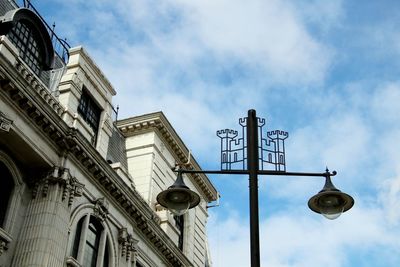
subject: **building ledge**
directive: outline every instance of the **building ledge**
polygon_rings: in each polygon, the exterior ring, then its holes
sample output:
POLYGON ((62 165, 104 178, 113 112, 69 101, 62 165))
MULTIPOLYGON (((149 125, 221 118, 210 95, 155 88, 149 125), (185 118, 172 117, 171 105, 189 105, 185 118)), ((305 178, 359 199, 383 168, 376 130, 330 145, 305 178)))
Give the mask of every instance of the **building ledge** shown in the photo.
MULTIPOLYGON (((162 137, 174 152, 174 154, 178 156, 178 160, 180 163, 189 162, 189 151, 162 112, 157 112, 155 113, 147 114, 142 116, 134 117, 117 121, 117 126, 125 137, 137 135, 150 130, 156 130, 162 137)), ((199 192, 202 192, 207 202, 217 201, 218 197, 218 192, 209 179, 206 174, 191 174, 196 186, 200 189, 199 192)), ((193 157, 191 157, 188 169, 201 170, 200 166, 193 157)))

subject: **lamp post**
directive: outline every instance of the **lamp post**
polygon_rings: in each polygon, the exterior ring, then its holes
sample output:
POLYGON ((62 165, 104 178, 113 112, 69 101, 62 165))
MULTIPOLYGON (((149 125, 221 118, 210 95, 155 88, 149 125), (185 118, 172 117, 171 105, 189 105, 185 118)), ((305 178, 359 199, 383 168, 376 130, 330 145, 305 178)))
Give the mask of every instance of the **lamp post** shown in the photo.
POLYGON ((248 117, 240 119, 239 123, 242 127, 242 136, 238 139, 238 132, 229 129, 218 131, 217 134, 221 139, 221 170, 201 170, 203 171, 180 169, 176 170, 178 173, 177 179, 174 184, 157 196, 157 201, 176 215, 181 215, 189 209, 198 205, 200 201, 199 195, 195 192, 189 189, 184 183, 182 176, 183 173, 228 174, 245 174, 249 175, 250 231, 250 241, 251 267, 260 267, 259 235, 258 180, 258 175, 298 176, 325 177, 325 184, 322 190, 308 201, 308 205, 311 210, 321 214, 330 219, 335 219, 354 205, 354 199, 349 195, 338 190, 331 181, 331 177, 337 175, 336 171, 331 172, 327 169, 321 173, 287 172, 285 162, 285 152, 284 141, 288 136, 288 132, 278 131, 272 131, 267 133, 267 138, 263 137, 262 127, 266 124, 264 119, 256 118, 256 110, 248 110, 248 117), (273 170, 267 168, 272 166, 273 170))

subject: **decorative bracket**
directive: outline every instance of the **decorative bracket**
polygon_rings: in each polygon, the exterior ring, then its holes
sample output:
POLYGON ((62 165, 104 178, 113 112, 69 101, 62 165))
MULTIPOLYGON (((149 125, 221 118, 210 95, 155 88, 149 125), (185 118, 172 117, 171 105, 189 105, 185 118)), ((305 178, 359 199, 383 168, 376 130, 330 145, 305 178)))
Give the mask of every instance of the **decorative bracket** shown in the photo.
POLYGON ((39 194, 41 192, 42 197, 47 197, 49 192, 49 188, 51 184, 58 184, 62 185, 62 201, 68 198, 68 206, 71 206, 75 197, 82 195, 83 191, 84 184, 80 183, 76 178, 70 175, 69 169, 55 166, 52 170, 47 173, 43 178, 35 182, 32 193, 32 197, 35 199, 39 194))
POLYGON ((104 197, 100 198, 99 198, 95 201, 94 214, 100 221, 104 221, 107 217, 109 212, 108 213, 109 203, 104 197))
POLYGON ((7 117, 4 113, 0 111, 0 130, 7 132, 9 132, 10 129, 13 122, 12 120, 7 117))
POLYGON ((118 240, 120 245, 121 251, 121 257, 125 258, 127 262, 128 261, 135 262, 137 257, 137 245, 139 241, 135 239, 132 235, 127 233, 127 228, 121 228, 119 231, 119 235, 118 240))

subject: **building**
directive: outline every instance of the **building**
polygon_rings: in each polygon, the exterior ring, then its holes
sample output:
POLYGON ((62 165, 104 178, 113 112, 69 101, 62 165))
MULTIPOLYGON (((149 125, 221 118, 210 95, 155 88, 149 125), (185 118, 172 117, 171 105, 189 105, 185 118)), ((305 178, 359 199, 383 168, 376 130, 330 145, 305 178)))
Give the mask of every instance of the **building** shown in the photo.
MULTIPOLYGON (((63 266, 124 267, 145 266, 149 267, 168 266, 210 266, 206 231, 207 215, 207 203, 217 200, 218 193, 205 174, 186 175, 185 183, 201 196, 201 204, 180 217, 175 217, 156 202, 157 194, 172 184, 176 176, 172 169, 175 165, 188 162, 189 151, 162 112, 143 115, 115 121, 115 112, 111 103, 116 91, 83 47, 70 48, 58 38, 28 1, 24 1, 26 7, 20 7, 12 0, 0 0, 0 232, 0 267, 25 266, 50 267, 63 266)), ((200 170, 200 165, 192 158, 187 167, 200 170)))

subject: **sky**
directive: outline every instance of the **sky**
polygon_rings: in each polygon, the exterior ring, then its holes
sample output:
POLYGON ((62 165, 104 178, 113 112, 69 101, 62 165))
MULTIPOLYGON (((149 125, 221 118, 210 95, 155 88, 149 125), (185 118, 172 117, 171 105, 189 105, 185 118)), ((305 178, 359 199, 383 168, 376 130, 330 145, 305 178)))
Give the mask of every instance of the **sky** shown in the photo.
MULTIPOLYGON (((275 267, 398 267, 400 262, 400 34, 400 2, 387 0, 328 0, 246 0, 99 0, 95 1, 75 0, 32 1, 49 23, 55 22, 57 35, 68 40, 71 46, 83 45, 111 82, 117 92, 113 103, 120 106, 119 119, 162 110, 203 169, 219 169, 220 145, 215 131, 228 128, 239 130, 238 118, 246 117, 248 109, 255 109, 258 116, 266 119, 266 130, 282 129, 290 133, 286 143, 287 171, 323 172, 327 166, 339 173, 332 179, 336 187, 354 197, 355 206, 336 220, 327 220, 307 208, 308 199, 322 189, 324 180, 317 178, 259 176, 261 265, 275 267)), ((215 267, 250 267, 249 244, 248 177, 209 175, 221 195, 218 207, 209 208, 208 230, 212 262, 215 267)))

